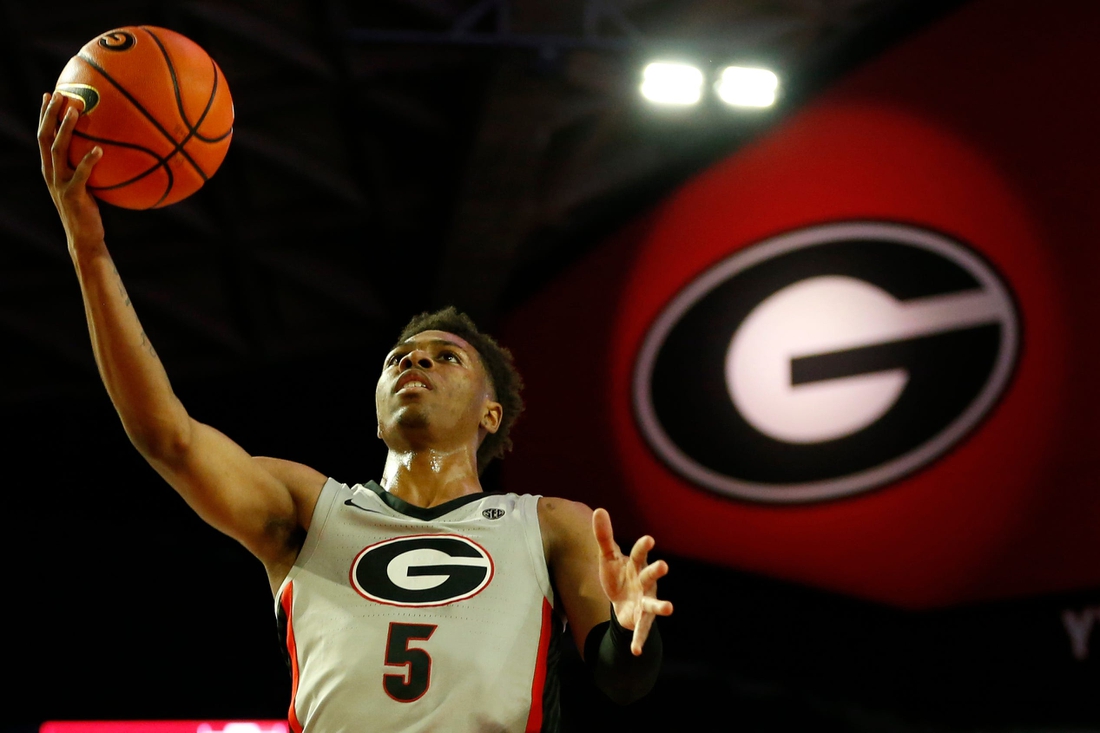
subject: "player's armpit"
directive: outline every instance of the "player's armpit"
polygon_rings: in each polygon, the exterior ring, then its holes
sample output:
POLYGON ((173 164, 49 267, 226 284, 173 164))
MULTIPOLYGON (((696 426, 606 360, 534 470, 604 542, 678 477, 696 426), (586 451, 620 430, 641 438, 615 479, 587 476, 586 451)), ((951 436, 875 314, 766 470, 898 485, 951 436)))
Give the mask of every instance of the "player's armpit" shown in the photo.
POLYGON ((234 441, 210 426, 192 420, 187 440, 170 453, 144 456, 157 471, 207 523, 240 542, 270 569, 292 563, 325 479, 321 473, 300 464, 268 458, 255 459, 234 441))
POLYGON ((325 474, 303 464, 287 460, 261 456, 256 456, 251 459, 288 488, 295 506, 297 524, 301 530, 308 531, 315 508, 321 492, 327 480, 325 474))

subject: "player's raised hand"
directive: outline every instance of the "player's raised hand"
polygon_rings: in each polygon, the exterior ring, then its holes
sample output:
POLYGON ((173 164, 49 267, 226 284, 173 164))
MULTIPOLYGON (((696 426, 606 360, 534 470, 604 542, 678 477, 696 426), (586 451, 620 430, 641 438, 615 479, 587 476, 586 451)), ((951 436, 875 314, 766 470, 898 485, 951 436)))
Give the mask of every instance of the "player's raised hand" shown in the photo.
POLYGON ((61 219, 71 246, 78 239, 102 240, 104 235, 102 222, 97 203, 85 187, 94 166, 102 156, 102 149, 97 146, 85 156, 75 168, 69 164, 69 147, 79 114, 75 106, 68 104, 63 94, 44 94, 40 112, 38 139, 43 175, 61 219))
POLYGON ((656 615, 669 616, 674 608, 670 602, 656 599, 656 581, 668 573, 668 565, 662 560, 647 565, 647 555, 656 543, 651 536, 645 535, 635 543, 629 556, 623 555, 614 539, 610 518, 606 510, 599 508, 593 513, 592 524, 594 534, 600 550, 599 569, 600 580, 605 593, 611 601, 616 618, 624 628, 633 630, 631 650, 634 655, 640 655, 652 624, 656 615))

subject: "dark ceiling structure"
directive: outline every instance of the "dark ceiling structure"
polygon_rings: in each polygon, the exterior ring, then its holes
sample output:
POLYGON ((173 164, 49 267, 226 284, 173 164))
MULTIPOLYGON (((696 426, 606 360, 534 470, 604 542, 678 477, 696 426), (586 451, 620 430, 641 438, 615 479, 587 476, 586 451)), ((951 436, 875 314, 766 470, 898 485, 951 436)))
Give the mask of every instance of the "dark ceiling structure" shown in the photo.
POLYGON ((193 198, 160 211, 134 212, 104 207, 108 242, 147 327, 174 378, 247 373, 251 368, 382 344, 413 312, 453 302, 490 327, 515 303, 690 174, 754 136, 838 74, 955 4, 887 0, 623 0, 516 0, 388 0, 384 2, 159 2, 33 3, 8 0, 0 4, 0 23, 5 28, 0 84, 0 330, 8 345, 0 365, 0 404, 27 404, 99 388, 61 229, 39 176, 34 127, 38 100, 71 55, 96 34, 126 24, 162 25, 179 31, 201 43, 222 66, 234 97, 237 123, 229 155, 217 176, 193 198), (783 103, 767 112, 732 110, 711 99, 691 110, 655 109, 637 94, 641 66, 650 58, 686 58, 710 70, 737 61, 769 65, 785 80, 783 103))

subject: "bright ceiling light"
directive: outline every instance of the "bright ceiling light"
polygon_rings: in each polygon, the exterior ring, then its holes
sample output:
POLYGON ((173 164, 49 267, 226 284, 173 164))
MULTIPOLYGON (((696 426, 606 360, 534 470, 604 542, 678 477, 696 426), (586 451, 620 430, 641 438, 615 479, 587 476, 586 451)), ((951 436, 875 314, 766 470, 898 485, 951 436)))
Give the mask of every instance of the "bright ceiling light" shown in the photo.
POLYGON ((716 86, 717 95, 726 103, 733 106, 756 107, 769 107, 775 103, 778 86, 778 77, 771 71, 764 69, 729 66, 724 69, 716 86))
POLYGON ((654 62, 647 65, 643 72, 643 82, 641 86, 641 93, 647 99, 656 103, 671 105, 693 105, 699 102, 702 96, 704 77, 701 70, 689 64, 664 62, 654 62))

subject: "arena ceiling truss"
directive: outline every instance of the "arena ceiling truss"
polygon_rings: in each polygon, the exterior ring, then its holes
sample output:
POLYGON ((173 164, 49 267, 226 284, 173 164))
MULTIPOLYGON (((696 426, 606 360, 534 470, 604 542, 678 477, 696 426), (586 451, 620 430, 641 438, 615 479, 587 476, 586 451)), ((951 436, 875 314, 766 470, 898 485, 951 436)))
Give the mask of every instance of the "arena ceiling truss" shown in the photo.
POLYGON ((28 404, 99 388, 62 230, 38 171, 35 130, 39 97, 82 43, 114 26, 144 24, 171 27, 195 39, 216 58, 229 80, 238 116, 232 146, 221 171, 199 194, 178 205, 148 213, 105 208, 108 242, 140 313, 174 379, 245 372, 257 366, 334 355, 387 338, 413 311, 453 302, 491 325, 530 292, 688 176, 758 133, 836 76, 956 3, 885 0, 390 0, 366 3, 340 1, 182 0, 37 3, 1 0, 0 19, 6 41, 0 49, 0 287, 0 404, 28 404), (784 101, 772 112, 736 113, 713 101, 679 114, 650 109, 636 92, 642 63, 660 55, 685 55, 708 65, 743 60, 769 64, 786 80, 784 101))

